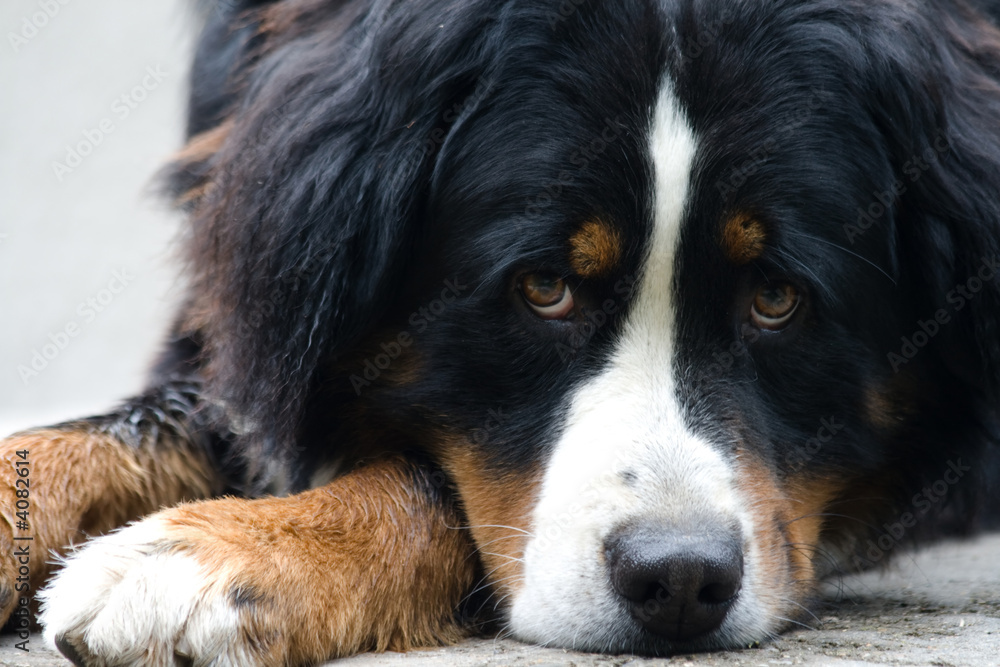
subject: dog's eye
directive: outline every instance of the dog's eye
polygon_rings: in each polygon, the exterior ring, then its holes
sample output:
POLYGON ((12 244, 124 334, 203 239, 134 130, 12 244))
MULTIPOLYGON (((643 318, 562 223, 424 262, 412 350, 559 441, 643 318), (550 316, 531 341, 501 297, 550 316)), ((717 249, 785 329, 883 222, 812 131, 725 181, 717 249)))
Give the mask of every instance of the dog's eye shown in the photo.
POLYGON ((756 326, 762 329, 779 330, 785 327, 796 311, 800 301, 799 291, 793 285, 786 283, 777 283, 762 286, 758 289, 751 307, 751 319, 756 326))
POLYGON ((520 288, 526 302, 539 317, 552 320, 565 318, 573 310, 574 302, 572 294, 566 281, 553 275, 539 274, 527 274, 520 280, 520 288))

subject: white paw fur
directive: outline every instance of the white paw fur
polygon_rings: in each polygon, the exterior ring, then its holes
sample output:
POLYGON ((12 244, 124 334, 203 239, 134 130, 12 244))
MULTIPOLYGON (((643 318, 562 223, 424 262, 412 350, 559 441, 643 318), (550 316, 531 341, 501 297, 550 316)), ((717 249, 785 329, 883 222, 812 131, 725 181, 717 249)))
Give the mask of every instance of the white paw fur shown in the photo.
POLYGON ((240 612, 229 599, 228 575, 210 580, 202 566, 191 555, 177 549, 166 522, 157 515, 105 536, 95 539, 69 557, 64 566, 41 593, 42 609, 41 622, 45 629, 45 640, 51 645, 72 646, 77 658, 89 665, 141 665, 171 667, 182 664, 201 666, 257 665, 262 663, 248 644, 246 631, 241 631, 240 612))

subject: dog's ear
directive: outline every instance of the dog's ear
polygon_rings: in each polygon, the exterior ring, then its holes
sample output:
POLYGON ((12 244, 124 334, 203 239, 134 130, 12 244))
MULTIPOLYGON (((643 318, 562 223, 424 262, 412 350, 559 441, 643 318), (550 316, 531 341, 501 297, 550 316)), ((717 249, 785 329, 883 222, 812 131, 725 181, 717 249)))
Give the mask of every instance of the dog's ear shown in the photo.
POLYGON ((952 373, 993 397, 1000 396, 1000 33, 989 19, 960 1, 928 4, 917 11, 896 3, 872 4, 880 19, 867 34, 869 86, 866 97, 873 101, 872 114, 884 139, 895 177, 895 216, 889 234, 901 272, 901 285, 913 289, 913 327, 901 333, 911 335, 924 323, 940 316, 942 324, 931 327, 933 344, 952 373))
POLYGON ((435 157, 456 119, 445 110, 485 86, 472 52, 486 17, 470 3, 391 3, 296 2, 275 4, 253 18, 257 28, 228 84, 238 91, 222 123, 199 140, 212 146, 210 158, 192 151, 193 159, 181 167, 188 186, 207 173, 192 199, 196 199, 189 247, 194 279, 194 317, 206 337, 207 394, 223 405, 245 447, 273 458, 291 452, 319 366, 344 354, 378 321, 394 298, 408 266, 411 247, 418 235, 421 204, 435 157), (448 14, 446 27, 438 12, 448 14))

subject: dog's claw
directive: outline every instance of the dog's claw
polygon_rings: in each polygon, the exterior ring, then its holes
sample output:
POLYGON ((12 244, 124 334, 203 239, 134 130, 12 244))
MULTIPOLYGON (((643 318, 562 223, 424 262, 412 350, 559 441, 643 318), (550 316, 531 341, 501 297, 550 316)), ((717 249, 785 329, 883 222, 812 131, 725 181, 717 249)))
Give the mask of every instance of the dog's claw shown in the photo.
POLYGON ((60 653, 77 667, 86 667, 86 663, 75 647, 69 641, 66 635, 61 635, 56 638, 55 642, 56 646, 60 653))
POLYGON ((13 596, 13 590, 11 586, 4 584, 0 584, 0 609, 6 608, 10 603, 13 596))

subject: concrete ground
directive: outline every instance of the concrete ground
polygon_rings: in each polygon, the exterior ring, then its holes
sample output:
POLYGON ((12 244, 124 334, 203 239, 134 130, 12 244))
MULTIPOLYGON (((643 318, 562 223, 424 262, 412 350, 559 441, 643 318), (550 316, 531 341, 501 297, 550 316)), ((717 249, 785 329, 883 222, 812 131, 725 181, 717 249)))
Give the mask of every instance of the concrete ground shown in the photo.
MULTIPOLYGON (((669 659, 645 659, 628 656, 605 656, 534 647, 508 640, 476 639, 453 647, 408 653, 368 654, 335 663, 344 667, 394 666, 405 667, 479 667, 483 666, 542 667, 568 664, 577 667, 652 667, 669 664, 679 667, 771 667, 777 665, 826 665, 836 667, 873 665, 956 667, 983 667, 1000 665, 1000 534, 968 542, 944 544, 903 559, 886 575, 874 573, 829 583, 825 602, 816 612, 811 629, 803 628, 787 633, 777 640, 744 651, 675 656, 669 659)), ((0 665, 35 667, 64 667, 70 663, 42 647, 41 637, 30 637, 27 654, 14 648, 18 638, 0 635, 0 665)))
MULTIPOLYGON (((145 368, 163 332, 181 288, 170 251, 178 220, 147 194, 151 176, 181 141, 185 74, 189 57, 193 21, 185 0, 88 0, 2 0, 0 13, 0 324, 0 436, 21 428, 99 411, 140 388, 145 368)), ((945 545, 903 562, 893 575, 850 578, 831 588, 829 606, 818 612, 814 629, 795 631, 763 647, 742 652, 675 657, 671 665, 877 664, 910 665, 1000 665, 1000 536, 969 543, 945 545)), ((508 641, 479 640, 452 648, 401 655, 363 656, 341 663, 358 667, 373 665, 652 665, 669 661, 585 655, 530 647, 508 641)), ((41 647, 40 637, 32 638, 28 655, 13 648, 13 637, 0 638, 0 665, 68 665, 41 647)))

